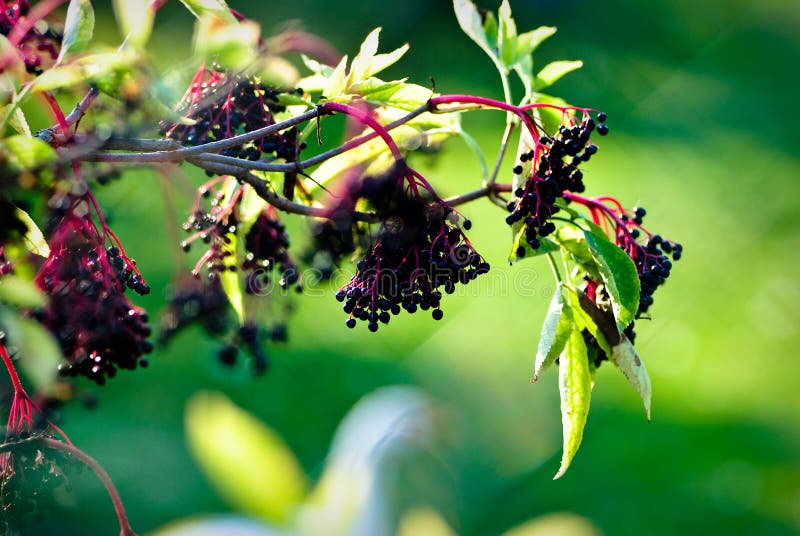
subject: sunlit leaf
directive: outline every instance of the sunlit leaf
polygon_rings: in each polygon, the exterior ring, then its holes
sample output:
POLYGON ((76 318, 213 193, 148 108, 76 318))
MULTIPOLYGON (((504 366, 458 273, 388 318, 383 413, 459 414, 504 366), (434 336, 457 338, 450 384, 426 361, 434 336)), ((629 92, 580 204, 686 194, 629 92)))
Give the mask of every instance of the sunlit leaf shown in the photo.
POLYGON ((464 32, 469 37, 495 61, 497 57, 494 48, 490 45, 485 32, 481 16, 476 7, 470 0, 454 0, 453 3, 455 14, 460 27, 464 32))
POLYGON ((561 60, 552 62, 547 65, 536 75, 534 89, 538 91, 550 86, 567 74, 583 67, 583 61, 575 61, 561 60))
MULTIPOLYGON (((593 337, 597 340, 598 345, 607 355, 611 355, 611 346, 607 339, 605 334, 598 324, 593 316, 587 311, 583 307, 577 290, 568 286, 567 291, 567 299, 571 308, 573 321, 580 331, 587 329, 593 337)), ((610 319, 612 325, 613 327, 613 319, 610 319)))
POLYGON ((438 512, 429 508, 415 508, 402 516, 398 525, 397 536, 458 536, 438 512))
POLYGON ((253 416, 236 406, 221 393, 200 393, 188 401, 186 412, 186 433, 191 453, 216 490, 235 508, 243 512, 280 525, 285 524, 291 517, 296 507, 306 495, 306 479, 300 465, 292 452, 277 434, 253 416))
POLYGON ((639 304, 640 286, 636 267, 630 257, 620 248, 604 236, 593 232, 585 231, 584 235, 595 259, 612 302, 612 307, 620 333, 633 321, 639 304))
POLYGON ((26 248, 29 252, 42 257, 48 257, 50 253, 50 249, 48 244, 40 229, 28 214, 17 206, 16 211, 18 219, 26 224, 27 231, 23 239, 26 248))
POLYGON ((93 8, 90 0, 71 0, 68 8, 64 26, 64 31, 57 63, 61 63, 67 54, 83 51, 92 39, 95 23, 95 17, 93 8))
POLYGON ((566 512, 559 512, 557 513, 547 514, 526 522, 502 534, 502 536, 602 536, 602 532, 589 520, 578 515, 566 512))
POLYGON ((497 46, 502 64, 508 69, 512 68, 517 56, 517 30, 515 22, 512 16, 510 5, 508 0, 503 0, 498 11, 498 31, 497 46))
POLYGON ((557 29, 556 27, 542 26, 533 30, 519 34, 517 37, 517 59, 518 61, 525 57, 529 57, 543 41, 556 33, 557 29))
POLYGON ((509 255, 509 263, 512 264, 526 258, 533 258, 542 255, 559 251, 559 245, 548 237, 538 237, 540 245, 537 249, 533 249, 528 242, 526 236, 526 227, 523 222, 516 222, 520 225, 515 225, 513 229, 515 233, 511 248, 509 255), (520 255, 520 248, 522 248, 524 254, 520 255))
MULTIPOLYGON (((219 275, 221 286, 229 302, 237 315, 240 325, 245 324, 244 297, 238 271, 232 271, 224 268, 219 275)), ((236 234, 229 235, 230 242, 226 242, 222 248, 222 254, 229 253, 232 258, 236 258, 238 240, 236 234)))
POLYGON ((560 468, 553 479, 557 479, 564 475, 580 445, 587 418, 590 402, 592 381, 588 363, 586 345, 579 330, 573 329, 568 339, 566 346, 559 359, 559 388, 560 392, 563 436, 563 450, 560 468))
POLYGON ((11 114, 7 123, 18 133, 29 137, 32 136, 31 131, 25 116, 21 108, 13 104, 8 104, 0 108, 0 117, 5 117, 10 112, 11 114))
POLYGON ((155 11, 154 10, 143 6, 143 0, 113 0, 113 6, 115 15, 122 34, 126 38, 127 42, 139 47, 144 46, 151 35, 155 11))
POLYGON ((14 135, 6 138, 0 142, 0 150, 7 160, 7 163, 12 170, 19 172, 27 170, 35 169, 53 162, 57 159, 57 154, 48 144, 37 138, 23 135, 14 135))
POLYGON ((0 278, 0 301, 14 306, 26 308, 35 308, 43 306, 46 302, 46 297, 33 282, 21 278, 12 274, 8 274, 0 278))
POLYGON ((533 381, 537 381, 545 370, 551 366, 562 352, 566 345, 573 328, 572 314, 570 310, 570 305, 564 301, 564 289, 560 284, 556 289, 551 300, 541 331, 535 360, 533 381))
POLYGON ((205 15, 212 15, 229 24, 235 24, 237 20, 230 11, 230 9, 224 0, 180 0, 185 6, 195 17, 200 18, 205 15))
POLYGON ((620 343, 613 348, 611 355, 612 360, 631 384, 640 396, 644 405, 647 419, 651 420, 651 404, 652 392, 651 383, 645 367, 633 345, 625 335, 622 335, 620 343))
POLYGON ((232 70, 240 70, 250 65, 255 59, 260 33, 260 28, 257 23, 247 20, 240 23, 236 21, 231 23, 222 20, 212 13, 206 12, 198 20, 194 44, 195 51, 202 61, 213 62, 232 70))

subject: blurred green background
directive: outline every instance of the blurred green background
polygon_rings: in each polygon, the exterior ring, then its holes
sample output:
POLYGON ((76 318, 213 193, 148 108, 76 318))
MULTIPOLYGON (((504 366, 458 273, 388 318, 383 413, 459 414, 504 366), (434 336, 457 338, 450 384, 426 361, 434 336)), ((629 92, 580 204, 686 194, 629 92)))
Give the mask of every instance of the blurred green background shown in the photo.
MULTIPOLYGON (((654 389, 653 421, 647 424, 635 393, 609 364, 600 368, 583 445, 566 477, 552 482, 560 454, 560 421, 555 373, 547 374, 536 386, 529 383, 538 332, 553 287, 546 263, 535 259, 507 268, 508 232, 500 213, 484 201, 463 209, 476 225, 470 236, 495 269, 474 287, 446 300, 444 321, 400 316, 378 334, 348 330, 331 291, 297 296, 287 345, 270 347, 272 369, 255 380, 244 370, 225 370, 215 359, 216 344, 195 331, 183 333, 169 348, 156 350, 149 369, 121 375, 104 388, 93 388, 100 404, 92 411, 75 402, 63 410, 63 425, 75 443, 100 461, 116 482, 135 528, 143 533, 190 514, 228 511, 192 462, 184 438, 183 411, 186 400, 200 389, 220 390, 282 434, 312 478, 319 475, 337 423, 360 397, 383 385, 410 384, 422 387, 449 409, 442 441, 436 447, 440 467, 405 471, 396 483, 404 504, 432 504, 464 536, 490 536, 542 514, 566 510, 587 517, 606 534, 797 534, 800 530, 800 378, 797 267, 800 263, 800 162, 796 121, 790 117, 798 87, 797 63, 800 56, 800 9, 794 1, 512 1, 521 32, 539 25, 557 25, 560 31, 536 52, 539 66, 552 59, 583 59, 587 65, 551 90, 571 102, 608 111, 612 135, 602 140, 600 154, 587 167, 589 194, 614 194, 626 205, 643 204, 648 210, 648 227, 685 245, 685 256, 656 297, 652 322, 639 322, 637 347, 650 372, 654 389)), ((290 20, 329 39, 340 51, 352 54, 370 29, 383 25, 382 50, 391 50, 408 40, 412 50, 389 74, 425 85, 433 75, 437 91, 502 96, 495 71, 483 53, 459 30, 448 1, 371 2, 298 0, 291 2, 231 2, 273 33, 290 20)), ((154 294, 138 301, 156 315, 175 267, 155 175, 138 171, 98 191, 114 227, 152 285, 154 294)), ((50 523, 36 525, 30 534, 116 534, 114 514, 105 492, 89 473, 71 475, 74 491, 50 523)), ((181 63, 190 53, 191 20, 176 2, 160 12, 152 49, 162 70, 181 63)), ((454 139, 427 173, 446 194, 469 189, 480 183, 478 162, 454 139)), ((491 156, 503 127, 503 115, 483 113, 465 117, 464 124, 491 156)), ((117 40, 111 9, 98 2, 99 33, 111 43, 117 40)))

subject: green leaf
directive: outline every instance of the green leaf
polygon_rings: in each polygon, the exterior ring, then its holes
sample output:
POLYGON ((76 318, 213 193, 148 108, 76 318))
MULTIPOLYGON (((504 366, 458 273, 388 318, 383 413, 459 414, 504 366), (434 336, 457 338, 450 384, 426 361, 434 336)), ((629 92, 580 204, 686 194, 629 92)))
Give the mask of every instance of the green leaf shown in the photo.
POLYGON ((397 62, 409 49, 409 45, 405 44, 392 52, 385 54, 377 54, 379 42, 380 26, 368 34, 361 46, 359 52, 353 59, 348 75, 348 86, 365 80, 397 62))
POLYGON ((0 117, 5 117, 10 112, 11 114, 8 121, 12 128, 20 134, 30 137, 32 136, 30 128, 22 109, 14 104, 9 104, 0 108, 0 117))
MULTIPOLYGON (((219 275, 222 288, 227 298, 237 315, 240 325, 244 325, 245 321, 244 298, 240 282, 239 272, 225 269, 219 275)), ((230 235, 230 242, 223 245, 222 250, 223 253, 230 253, 229 259, 235 259, 237 252, 237 245, 238 239, 236 235, 230 235)))
POLYGON ((573 225, 563 225, 555 234, 555 240, 561 247, 564 253, 570 261, 574 263, 596 280, 601 280, 601 276, 595 260, 584 236, 583 230, 573 225))
POLYGON ((6 138, 0 142, 0 150, 6 158, 9 166, 13 171, 20 172, 35 169, 44 166, 57 160, 57 154, 48 144, 38 138, 21 135, 14 135, 6 138))
POLYGON ((256 57, 257 49, 260 33, 260 27, 254 22, 249 20, 243 21, 223 22, 214 14, 210 12, 204 12, 198 20, 194 43, 194 50, 201 60, 207 62, 213 62, 235 71, 241 70, 253 63, 256 57))
POLYGON ((535 78, 534 89, 538 91, 550 86, 567 74, 583 67, 583 62, 579 60, 575 61, 561 60, 552 62, 539 71, 535 78))
POLYGON ((181 0, 185 7, 198 19, 205 15, 212 15, 224 22, 230 24, 234 24, 238 22, 231 12, 227 4, 224 0, 181 0))
POLYGON ((605 335, 595 320, 581 305, 577 290, 571 287, 567 287, 568 298, 569 306, 571 307, 572 317, 575 324, 580 331, 586 329, 595 337, 601 350, 605 352, 608 357, 612 353, 610 345, 605 335))
MULTIPOLYGON (((412 111, 418 108, 427 102, 433 95, 431 89, 419 85, 406 83, 395 91, 392 91, 390 96, 380 103, 387 106, 406 111, 412 111)), ((435 115, 459 117, 455 114, 423 114, 421 117, 435 115)), ((379 102, 374 94, 367 99, 373 102, 379 102)), ((430 120, 430 116, 426 119, 430 120)), ((439 121, 440 125, 443 122, 439 121)))
POLYGON ((517 40, 517 61, 530 56, 542 42, 556 33, 557 29, 556 27, 542 26, 535 29, 518 35, 517 40))
POLYGON ((27 232, 23 240, 26 247, 29 252, 42 257, 48 257, 50 253, 50 249, 48 244, 40 229, 28 214, 17 206, 16 210, 17 218, 26 224, 27 232))
POLYGON ((67 54, 79 52, 85 49, 92 38, 95 24, 95 17, 93 8, 90 0, 71 0, 67 12, 66 19, 64 25, 64 32, 59 55, 56 63, 60 64, 67 54))
MULTIPOLYGON (((547 134, 554 134, 563 121, 563 113, 553 108, 539 108, 535 110, 543 125, 547 134)), ((568 106, 568 103, 563 99, 545 94, 536 93, 534 101, 540 103, 550 104, 562 107, 568 106)))
POLYGON ((503 0, 498 11, 498 28, 497 47, 499 51, 499 56, 502 63, 507 69, 511 68, 515 62, 517 55, 517 30, 515 22, 512 17, 511 9, 508 0, 503 0))
POLYGON ((563 437, 563 450, 560 468, 553 479, 557 479, 564 475, 580 445, 587 418, 590 402, 592 381, 588 363, 586 346, 579 330, 573 329, 570 334, 565 348, 560 357, 559 366, 559 387, 560 391, 563 437))
POLYGON ((540 247, 534 250, 528 243, 526 239, 526 227, 523 222, 519 222, 512 227, 515 232, 514 238, 509 256, 509 263, 511 264, 525 258, 531 258, 560 250, 558 244, 548 237, 539 237, 540 247), (520 246, 524 248, 525 254, 521 256, 518 254, 520 246))
POLYGON ((185 418, 186 432, 189 450, 213 486, 231 506, 243 512, 280 525, 286 524, 291 518, 296 507, 307 495, 307 482, 302 469, 294 455, 279 435, 250 414, 236 406, 222 394, 206 392, 193 396, 187 404, 185 418))
POLYGON ((550 303, 540 335, 535 362, 533 381, 537 381, 545 371, 563 351, 566 345, 573 328, 572 316, 569 304, 564 302, 564 287, 560 284, 556 289, 550 303))
POLYGON ((9 339, 13 345, 11 349, 16 349, 19 358, 17 362, 21 372, 29 379, 33 387, 31 391, 40 392, 46 394, 50 392, 58 377, 58 365, 63 361, 61 351, 58 344, 50 333, 36 321, 6 309, 0 316, 4 328, 8 331, 9 339))
POLYGON ((35 308, 44 306, 47 300, 46 297, 33 282, 26 280, 14 275, 10 274, 0 278, 0 301, 4 302, 11 305, 24 308, 35 308))
POLYGON ((406 84, 405 79, 387 82, 374 77, 355 83, 348 89, 352 92, 360 95, 367 100, 379 104, 388 104, 393 95, 403 88, 406 84))
POLYGON ((651 383, 645 367, 633 345, 624 334, 622 335, 620 343, 614 347, 610 355, 612 360, 617 366, 642 399, 646 413, 647 421, 651 420, 651 402, 652 392, 651 383))
POLYGON ((31 91, 36 92, 48 91, 87 83, 97 85, 101 91, 112 94, 130 71, 138 57, 133 49, 127 48, 120 52, 92 54, 80 57, 66 65, 58 66, 45 71, 33 81, 31 91))
POLYGON ((469 37, 494 60, 498 59, 494 49, 490 44, 485 33, 481 16, 476 7, 470 0, 454 0, 453 3, 455 14, 460 27, 464 32, 469 37))
POLYGON ((125 36, 127 42, 139 47, 145 46, 152 32, 153 22, 155 13, 153 9, 143 6, 142 0, 113 0, 113 9, 122 35, 125 36))
POLYGON ((618 329, 620 333, 633 321, 639 304, 640 286, 636 267, 628 255, 620 248, 609 240, 603 235, 588 231, 584 231, 584 235, 600 271, 601 276, 611 298, 614 315, 617 321, 618 329))
POLYGON ((172 522, 154 532, 149 532, 150 536, 292 536, 284 530, 280 530, 248 517, 229 514, 211 514, 209 515, 197 515, 172 522))
POLYGON ((488 45, 491 50, 497 50, 498 22, 493 12, 489 11, 485 11, 482 15, 483 19, 483 31, 487 41, 488 45))

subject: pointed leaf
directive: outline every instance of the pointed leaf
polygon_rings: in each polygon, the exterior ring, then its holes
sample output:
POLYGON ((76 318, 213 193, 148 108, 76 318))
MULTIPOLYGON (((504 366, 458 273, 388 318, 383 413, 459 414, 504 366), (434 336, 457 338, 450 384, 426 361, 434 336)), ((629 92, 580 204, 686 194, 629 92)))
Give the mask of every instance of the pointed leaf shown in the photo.
POLYGON ((564 289, 560 284, 556 289, 553 296, 543 324, 539 339, 534 368, 533 382, 537 381, 542 374, 555 360, 563 352, 573 328, 570 307, 564 300, 564 289))
POLYGON ((559 362, 559 382, 561 405, 563 436, 563 451, 560 469, 553 479, 558 479, 565 473, 580 445, 589 410, 591 391, 591 376, 588 363, 586 346, 579 330, 573 328, 559 362))
POLYGON ((60 347, 48 330, 36 321, 6 309, 0 312, 0 322, 7 331, 11 345, 9 349, 17 355, 19 369, 31 383, 33 388, 29 392, 48 394, 58 378, 58 365, 63 361, 60 347))
POLYGON ((627 337, 623 335, 619 344, 613 348, 611 356, 612 360, 631 384, 640 396, 643 402, 646 414, 647 420, 651 420, 651 400, 652 392, 651 383, 645 367, 634 347, 627 337))
POLYGON ((9 104, 0 108, 0 117, 5 117, 10 110, 11 114, 8 120, 8 124, 16 131, 20 134, 28 137, 32 136, 30 128, 25 117, 24 113, 20 107, 14 104, 9 104))
POLYGON ((606 237, 586 230, 584 235, 596 261, 605 285, 611 298, 614 313, 620 334, 633 320, 639 304, 640 286, 636 267, 631 259, 621 248, 609 241, 606 237))
POLYGON ((372 76, 384 70, 398 61, 409 50, 410 46, 407 43, 391 52, 383 54, 378 54, 374 56, 366 75, 367 77, 372 76))
POLYGON ((187 440, 191 453, 216 490, 234 507, 246 513, 277 524, 285 524, 291 517, 296 507, 306 496, 307 488, 306 478, 295 456, 279 435, 250 414, 236 406, 222 393, 206 393, 195 395, 187 404, 185 418, 187 440))
MULTIPOLYGON (((245 321, 244 303, 244 299, 238 271, 232 271, 228 269, 224 269, 219 275, 222 288, 227 298, 237 315, 240 325, 244 325, 245 321)), ((238 239, 236 235, 230 235, 230 242, 225 244, 222 248, 223 253, 230 252, 229 259, 235 259, 237 252, 237 245, 238 239)))
POLYGON ((136 46, 141 47, 145 45, 151 35, 155 11, 147 7, 143 7, 141 0, 113 0, 113 7, 116 18, 122 34, 126 39, 126 41, 136 46))
POLYGON ((349 85, 359 82, 369 77, 368 72, 370 68, 370 64, 378 49, 379 41, 379 35, 382 28, 378 27, 369 33, 362 43, 359 51, 352 61, 349 72, 349 85))
POLYGON ((453 5, 457 20, 462 30, 468 36, 493 59, 497 58, 495 51, 490 45, 485 34, 481 16, 476 7, 470 0, 454 0, 453 5))
POLYGON ((234 24, 238 22, 231 12, 227 4, 224 0, 180 0, 184 5, 195 17, 199 18, 206 14, 210 14, 229 24, 234 24))
POLYGON ((17 218, 27 226, 27 232, 23 240, 26 247, 29 252, 45 258, 49 256, 50 252, 49 246, 43 234, 37 225, 27 213, 17 206, 16 210, 17 218))
POLYGON ((502 64, 509 70, 514 63, 517 55, 517 28, 512 16, 510 5, 508 0, 503 0, 498 11, 498 33, 497 46, 502 64))
MULTIPOLYGON (((601 350, 605 352, 608 357, 612 354, 611 347, 603 331, 599 326, 596 320, 584 308, 581 303, 580 292, 573 288, 567 286, 567 297, 569 305, 571 309, 573 321, 580 331, 585 329, 589 331, 591 335, 595 337, 601 350)), ((584 299, 588 299, 584 293, 584 299)), ((613 327, 613 319, 611 323, 613 327)))
POLYGON ((95 23, 95 17, 93 8, 90 0, 71 0, 68 8, 64 26, 64 32, 60 52, 56 63, 61 63, 67 54, 83 51, 92 39, 95 23))
POLYGON ((540 90, 550 86, 567 74, 583 67, 583 61, 573 61, 561 60, 552 62, 545 66, 536 76, 534 89, 540 90))
POLYGON ((518 35, 517 40, 517 59, 519 60, 523 57, 527 57, 531 55, 542 42, 556 33, 557 29, 556 27, 542 26, 535 29, 518 35))

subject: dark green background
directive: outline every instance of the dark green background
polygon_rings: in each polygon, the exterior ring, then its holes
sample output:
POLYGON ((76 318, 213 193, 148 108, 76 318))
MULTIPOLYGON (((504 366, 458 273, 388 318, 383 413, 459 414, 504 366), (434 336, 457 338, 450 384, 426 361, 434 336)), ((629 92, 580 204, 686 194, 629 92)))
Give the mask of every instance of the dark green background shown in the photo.
MULTIPOLYGON (((422 502, 430 500, 464 536, 495 535, 522 521, 553 511, 570 511, 588 517, 607 534, 794 534, 800 531, 800 440, 797 392, 798 297, 800 181, 795 101, 800 50, 800 9, 793 1, 617 1, 516 1, 511 4, 521 32, 540 25, 557 25, 561 31, 537 51, 538 66, 552 59, 583 59, 587 66, 553 88, 570 102, 607 110, 612 132, 586 170, 589 194, 616 194, 624 204, 647 206, 649 227, 684 244, 685 254, 667 285, 657 293, 652 322, 641 321, 637 346, 651 374, 654 389, 653 422, 647 423, 635 394, 610 365, 600 368, 583 446, 565 478, 552 482, 560 454, 560 423, 555 373, 529 384, 536 340, 552 286, 547 265, 538 259, 507 268, 508 232, 500 213, 483 201, 463 209, 475 221, 474 243, 496 269, 465 296, 448 298, 442 323, 402 316, 375 336, 362 329, 350 333, 332 295, 297 297, 288 345, 271 348, 272 370, 262 379, 223 369, 213 359, 215 344, 190 331, 153 356, 150 369, 123 374, 96 392, 100 406, 91 412, 76 403, 63 410, 63 425, 73 440, 103 464, 119 487, 134 526, 143 532, 190 514, 227 511, 189 458, 182 426, 184 401, 199 389, 220 389, 282 434, 312 477, 319 475, 335 426, 355 401, 379 386, 400 383, 419 385, 451 409, 441 450, 449 477, 442 481, 411 472, 399 486, 422 502)), ((438 91, 501 96, 493 66, 458 28, 449 2, 298 2, 234 2, 271 34, 292 18, 351 55, 371 28, 383 25, 383 51, 410 41, 411 51, 389 74, 424 84, 434 75, 438 91)), ((140 302, 156 313, 174 267, 155 175, 134 172, 98 193, 117 231, 155 290, 140 302)), ((116 534, 112 509, 100 485, 87 475, 74 475, 71 504, 35 534, 116 534)), ((175 1, 160 14, 152 54, 165 71, 190 56, 191 20, 175 1)), ((447 194, 476 187, 480 179, 476 161, 456 139, 427 174, 447 194)), ((503 115, 486 113, 466 117, 464 123, 491 155, 503 125, 503 115)), ((100 35, 112 43, 117 39, 109 9, 99 5, 100 35)))

